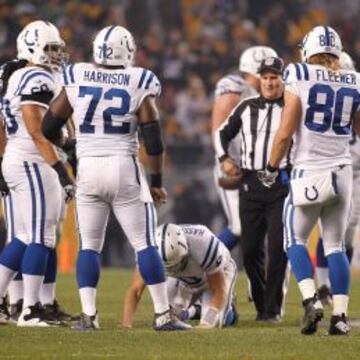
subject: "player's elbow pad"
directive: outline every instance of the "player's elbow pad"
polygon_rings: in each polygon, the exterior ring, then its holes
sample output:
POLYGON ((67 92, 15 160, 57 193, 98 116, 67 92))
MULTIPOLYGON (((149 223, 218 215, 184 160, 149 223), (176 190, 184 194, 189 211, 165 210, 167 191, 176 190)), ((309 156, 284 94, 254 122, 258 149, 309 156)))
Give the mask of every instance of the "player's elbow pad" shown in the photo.
POLYGON ((62 138, 63 136, 61 127, 66 123, 67 119, 64 119, 60 117, 56 116, 49 110, 45 113, 45 115, 42 122, 42 132, 46 138, 54 144, 58 146, 62 145, 61 144, 62 138))
POLYGON ((147 123, 140 125, 146 151, 148 155, 152 155, 154 156, 162 154, 164 150, 162 138, 160 125, 158 121, 152 121, 147 123))

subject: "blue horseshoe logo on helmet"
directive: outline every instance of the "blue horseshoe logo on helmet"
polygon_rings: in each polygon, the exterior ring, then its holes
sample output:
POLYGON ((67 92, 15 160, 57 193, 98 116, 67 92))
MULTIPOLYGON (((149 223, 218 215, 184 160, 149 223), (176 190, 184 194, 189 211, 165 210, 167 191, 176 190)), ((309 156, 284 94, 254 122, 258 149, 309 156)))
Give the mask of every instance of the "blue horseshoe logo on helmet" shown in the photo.
POLYGON ((314 196, 310 197, 309 194, 309 188, 307 187, 305 187, 305 195, 306 199, 310 201, 314 201, 319 197, 319 193, 315 186, 312 186, 312 188, 314 192, 314 196))
POLYGON ((34 41, 32 41, 32 42, 27 39, 28 36, 30 31, 28 29, 26 32, 24 36, 24 41, 27 46, 31 46, 35 45, 36 40, 37 42, 38 36, 38 30, 37 28, 34 32, 34 41))

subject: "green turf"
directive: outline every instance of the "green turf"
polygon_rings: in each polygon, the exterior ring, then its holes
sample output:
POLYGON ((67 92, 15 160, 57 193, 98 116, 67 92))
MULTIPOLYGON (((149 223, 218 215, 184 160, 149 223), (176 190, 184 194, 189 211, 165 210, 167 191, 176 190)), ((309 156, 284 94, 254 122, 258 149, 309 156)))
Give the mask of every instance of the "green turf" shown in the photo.
MULTIPOLYGON (((151 330, 152 308, 147 292, 140 306, 133 330, 122 330, 118 324, 121 312, 123 294, 130 281, 130 271, 103 271, 98 295, 101 330, 89 333, 77 333, 67 328, 35 329, 20 329, 13 326, 0 326, 0 359, 167 359, 289 359, 360 359, 360 328, 354 326, 349 337, 333 337, 325 336, 326 328, 322 327, 315 336, 301 336, 298 325, 302 313, 299 294, 293 278, 287 300, 286 316, 282 324, 260 324, 253 321, 255 314, 252 304, 247 303, 244 276, 240 276, 237 287, 240 321, 236 328, 220 330, 167 333, 157 333, 151 330)), ((79 312, 80 306, 73 274, 59 277, 58 297, 62 305, 73 312, 79 312)), ((351 318, 360 319, 360 278, 354 276, 350 306, 351 318)), ((329 310, 325 316, 329 319, 329 310)))

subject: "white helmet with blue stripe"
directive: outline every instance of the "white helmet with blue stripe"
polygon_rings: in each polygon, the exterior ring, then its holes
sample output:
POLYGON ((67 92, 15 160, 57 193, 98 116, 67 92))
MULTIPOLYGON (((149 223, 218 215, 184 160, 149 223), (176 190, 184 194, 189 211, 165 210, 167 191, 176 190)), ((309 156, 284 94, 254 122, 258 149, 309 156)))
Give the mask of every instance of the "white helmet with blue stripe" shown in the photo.
POLYGON ((120 66, 127 67, 133 64, 136 48, 134 39, 131 33, 123 27, 112 25, 114 26, 109 26, 103 29, 97 34, 93 43, 93 56, 95 64, 111 66, 120 66))
POLYGON ((156 234, 155 238, 158 249, 164 263, 166 269, 168 273, 175 273, 184 269, 187 263, 188 255, 189 250, 186 237, 183 230, 180 226, 173 224, 164 224, 156 228, 156 234))
POLYGON ((248 73, 258 77, 259 76, 258 72, 261 62, 265 59, 269 57, 276 57, 278 56, 275 50, 270 47, 266 46, 253 46, 246 49, 241 55, 239 61, 239 68, 240 72, 248 73))
POLYGON ((319 54, 329 54, 333 55, 339 59, 342 51, 342 44, 341 39, 338 33, 332 28, 328 26, 315 26, 310 32, 306 34, 300 46, 302 58, 303 61, 308 61, 310 57, 319 54))
POLYGON ((57 28, 52 23, 45 21, 35 21, 28 24, 20 33, 17 38, 17 58, 27 60, 38 65, 45 65, 58 70, 65 60, 65 52, 64 54, 65 43, 62 39, 57 28))

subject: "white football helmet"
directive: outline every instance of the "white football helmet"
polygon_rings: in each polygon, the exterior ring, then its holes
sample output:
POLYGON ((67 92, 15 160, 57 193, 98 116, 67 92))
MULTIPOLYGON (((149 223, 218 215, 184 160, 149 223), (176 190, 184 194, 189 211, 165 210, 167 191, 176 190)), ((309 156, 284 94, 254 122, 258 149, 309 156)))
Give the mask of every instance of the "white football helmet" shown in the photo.
POLYGON ((189 250, 186 237, 181 227, 177 225, 173 224, 164 224, 156 228, 156 237, 155 237, 158 248, 166 269, 168 273, 175 273, 184 269, 187 263, 189 250))
POLYGON ((278 57, 278 56, 275 50, 269 47, 265 46, 253 46, 245 50, 241 55, 239 61, 239 70, 242 72, 249 73, 256 76, 259 76, 258 71, 260 64, 265 58, 272 57, 278 57))
POLYGON ((315 26, 310 32, 306 34, 300 46, 301 52, 301 56, 303 61, 308 61, 310 57, 319 54, 331 54, 339 58, 341 54, 342 48, 342 43, 340 37, 336 31, 332 28, 328 26, 315 26))
POLYGON ((347 52, 343 51, 342 51, 339 59, 340 65, 341 68, 345 70, 351 70, 356 71, 354 62, 350 55, 347 52))
POLYGON ((93 43, 93 57, 96 64, 112 66, 120 66, 127 67, 132 65, 134 60, 136 49, 135 42, 131 33, 123 27, 112 25, 114 26, 109 26, 103 29, 97 34, 93 43))
POLYGON ((65 48, 65 43, 62 39, 57 28, 52 23, 45 21, 35 21, 28 24, 20 33, 17 38, 17 58, 27 60, 35 64, 48 66, 57 71, 66 59, 64 50, 65 48))

